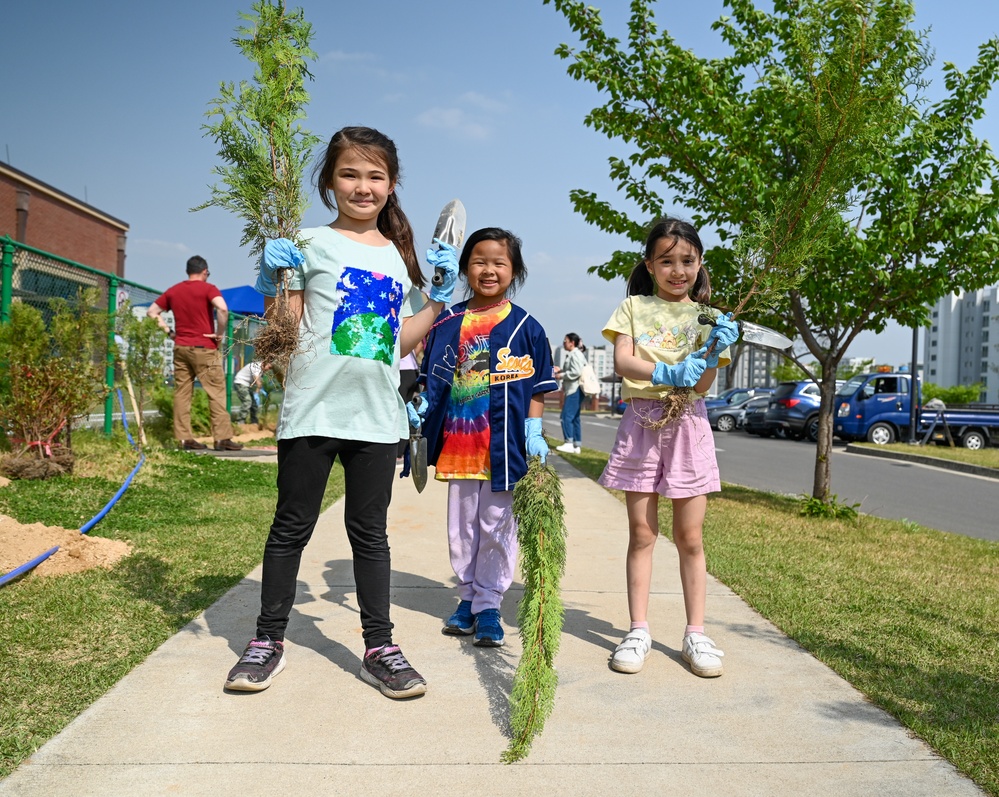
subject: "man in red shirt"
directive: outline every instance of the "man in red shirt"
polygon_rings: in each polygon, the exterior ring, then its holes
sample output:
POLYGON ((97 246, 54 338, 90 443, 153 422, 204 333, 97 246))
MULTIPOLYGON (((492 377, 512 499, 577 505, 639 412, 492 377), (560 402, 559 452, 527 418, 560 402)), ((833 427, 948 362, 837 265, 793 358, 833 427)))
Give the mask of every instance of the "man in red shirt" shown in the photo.
POLYGON ((208 396, 214 449, 218 451, 233 451, 242 449, 242 445, 231 440, 233 429, 226 407, 225 376, 219 344, 224 338, 228 317, 227 306, 217 287, 207 282, 210 275, 206 259, 194 255, 187 262, 188 279, 171 287, 148 308, 147 315, 155 319, 174 342, 174 391, 173 424, 175 437, 186 450, 207 449, 206 445, 194 439, 191 424, 191 408, 195 377, 200 381, 208 396), (162 317, 164 311, 173 311, 175 329, 171 330, 162 317))

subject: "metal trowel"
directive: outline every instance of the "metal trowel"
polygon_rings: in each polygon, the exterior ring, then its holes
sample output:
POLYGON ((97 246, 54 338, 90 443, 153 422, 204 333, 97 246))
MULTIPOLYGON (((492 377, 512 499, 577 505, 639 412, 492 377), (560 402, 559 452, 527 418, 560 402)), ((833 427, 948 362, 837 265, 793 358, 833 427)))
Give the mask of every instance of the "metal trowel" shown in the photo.
MULTIPOLYGON (((425 488, 428 476, 427 449, 427 440, 422 435, 422 424, 414 426, 410 423, 410 439, 409 446, 411 474, 414 485, 420 494, 425 488)), ((412 399, 413 406, 418 409, 424 399, 419 394, 412 399)))
MULTIPOLYGON (((744 342, 781 350, 786 350, 792 346, 792 341, 784 335, 774 330, 764 326, 740 320, 735 320, 740 329, 741 337, 744 342)), ((705 313, 698 315, 698 323, 704 325, 715 326, 715 319, 705 313)))
MULTIPOLYGON (((464 238, 466 225, 466 212, 461 200, 455 199, 445 205, 441 212, 434 231, 432 239, 439 240, 460 250, 464 238)), ((437 266, 431 280, 432 284, 436 286, 443 284, 443 268, 437 266)), ((433 244, 434 247, 439 248, 438 244, 433 244)))

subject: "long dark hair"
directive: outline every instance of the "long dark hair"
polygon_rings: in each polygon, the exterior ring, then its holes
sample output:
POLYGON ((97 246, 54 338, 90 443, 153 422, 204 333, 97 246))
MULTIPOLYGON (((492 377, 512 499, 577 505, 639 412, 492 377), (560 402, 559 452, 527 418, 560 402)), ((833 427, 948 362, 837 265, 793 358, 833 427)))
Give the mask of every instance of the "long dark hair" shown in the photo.
POLYGON ((481 228, 469 235, 465 242, 459 257, 459 274, 467 279, 468 264, 472 251, 477 244, 486 240, 496 241, 505 243, 512 267, 512 280, 508 295, 513 296, 523 284, 527 275, 527 269, 522 254, 522 242, 520 238, 510 231, 495 227, 481 228))
POLYGON ((657 294, 657 287, 648 267, 654 257, 656 244, 661 238, 672 238, 674 247, 679 240, 684 240, 696 250, 702 262, 691 293, 692 300, 701 304, 708 304, 711 294, 711 288, 709 275, 703 263, 703 245, 695 228, 688 222, 672 217, 665 217, 654 224, 650 230, 646 241, 644 258, 637 263, 628 280, 627 295, 641 295, 652 296, 657 294))
MULTIPOLYGON (((378 131, 367 127, 350 126, 342 128, 333 135, 322 158, 318 160, 313 173, 313 177, 322 202, 331 211, 338 212, 331 187, 338 158, 347 151, 355 151, 369 161, 381 163, 385 166, 390 180, 397 187, 401 184, 400 167, 396 146, 392 140, 378 131)), ((415 239, 411 224, 401 208, 397 192, 393 190, 377 219, 377 229, 395 245, 407 267, 410 279, 417 288, 422 289, 426 284, 415 250, 415 239)))
POLYGON ((586 349, 585 345, 582 342, 580 337, 577 333, 571 332, 565 335, 564 337, 570 340, 574 344, 574 348, 578 350, 585 355, 586 349))

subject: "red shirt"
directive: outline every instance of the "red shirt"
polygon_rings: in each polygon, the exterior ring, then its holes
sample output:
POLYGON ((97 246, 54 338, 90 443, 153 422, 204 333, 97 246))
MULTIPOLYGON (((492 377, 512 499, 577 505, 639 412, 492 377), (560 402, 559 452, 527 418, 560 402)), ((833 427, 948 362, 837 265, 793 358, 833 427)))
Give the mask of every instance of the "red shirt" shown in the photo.
POLYGON ((178 346, 199 346, 214 349, 218 348, 217 341, 204 335, 215 333, 215 320, 212 299, 222 296, 219 289, 212 284, 198 280, 188 280, 172 286, 154 302, 165 311, 172 310, 174 316, 175 336, 174 343, 178 346))

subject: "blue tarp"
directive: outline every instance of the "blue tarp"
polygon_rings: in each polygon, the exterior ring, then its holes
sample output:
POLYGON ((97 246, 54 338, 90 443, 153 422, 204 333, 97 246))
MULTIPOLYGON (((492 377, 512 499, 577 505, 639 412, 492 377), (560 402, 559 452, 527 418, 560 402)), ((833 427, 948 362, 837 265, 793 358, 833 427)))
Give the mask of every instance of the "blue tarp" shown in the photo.
POLYGON ((246 315, 264 316, 264 298, 262 294, 256 292, 252 286, 247 285, 224 289, 219 289, 230 312, 246 315))

